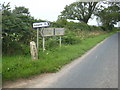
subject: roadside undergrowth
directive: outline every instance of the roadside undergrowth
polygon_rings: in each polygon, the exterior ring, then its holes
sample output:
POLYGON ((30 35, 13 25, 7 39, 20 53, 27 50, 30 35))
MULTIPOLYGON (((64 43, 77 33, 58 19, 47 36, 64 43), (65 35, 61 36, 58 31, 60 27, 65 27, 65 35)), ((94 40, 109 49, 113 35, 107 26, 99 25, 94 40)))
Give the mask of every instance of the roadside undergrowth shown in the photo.
POLYGON ((3 56, 2 65, 3 63, 2 74, 3 81, 15 80, 19 78, 27 78, 33 75, 41 74, 43 73, 56 72, 61 69, 62 66, 69 63, 74 60, 74 59, 79 57, 85 53, 87 51, 93 47, 98 43, 105 39, 107 37, 111 35, 113 33, 103 33, 99 34, 97 33, 93 33, 91 34, 96 34, 89 37, 83 38, 79 43, 71 45, 62 44, 62 47, 58 47, 60 46, 50 49, 46 50, 44 53, 41 51, 39 51, 39 60, 31 60, 31 56, 29 55, 25 56, 21 55, 11 56, 3 56))

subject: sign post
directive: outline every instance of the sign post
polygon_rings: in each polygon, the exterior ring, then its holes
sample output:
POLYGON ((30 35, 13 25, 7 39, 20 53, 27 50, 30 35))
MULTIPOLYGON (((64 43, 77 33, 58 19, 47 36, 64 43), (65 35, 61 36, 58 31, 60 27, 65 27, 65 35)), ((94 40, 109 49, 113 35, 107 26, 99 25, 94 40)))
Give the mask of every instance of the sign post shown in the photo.
POLYGON ((43 35, 43 53, 45 50, 45 37, 43 35))
POLYGON ((39 28, 37 28, 37 49, 39 52, 39 28))
POLYGON ((61 35, 60 37, 60 48, 61 46, 61 35))
MULTIPOLYGON (((39 57, 38 53, 39 55, 39 28, 47 27, 51 24, 48 22, 40 22, 36 23, 33 23, 33 28, 37 28, 37 54, 39 57)), ((43 36, 43 52, 45 49, 45 44, 44 46, 45 42, 45 38, 43 36)))

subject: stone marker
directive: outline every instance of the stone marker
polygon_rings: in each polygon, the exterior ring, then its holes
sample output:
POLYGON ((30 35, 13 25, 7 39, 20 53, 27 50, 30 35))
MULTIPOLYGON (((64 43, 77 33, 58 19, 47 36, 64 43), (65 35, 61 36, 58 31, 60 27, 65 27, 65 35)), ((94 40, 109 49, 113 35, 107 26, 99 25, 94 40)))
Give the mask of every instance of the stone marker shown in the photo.
POLYGON ((31 41, 30 44, 30 48, 31 58, 34 59, 38 59, 38 55, 36 45, 37 44, 33 41, 31 41))

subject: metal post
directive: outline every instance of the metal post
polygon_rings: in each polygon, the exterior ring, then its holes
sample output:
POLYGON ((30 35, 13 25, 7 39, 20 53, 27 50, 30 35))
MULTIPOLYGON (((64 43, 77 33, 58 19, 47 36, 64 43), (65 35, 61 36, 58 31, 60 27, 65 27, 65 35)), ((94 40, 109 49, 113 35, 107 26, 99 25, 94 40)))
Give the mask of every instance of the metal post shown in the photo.
POLYGON ((43 53, 45 49, 45 39, 43 35, 43 53))
POLYGON ((61 35, 60 37, 60 48, 61 46, 61 35))
POLYGON ((37 28, 37 51, 39 54, 39 28, 37 28))

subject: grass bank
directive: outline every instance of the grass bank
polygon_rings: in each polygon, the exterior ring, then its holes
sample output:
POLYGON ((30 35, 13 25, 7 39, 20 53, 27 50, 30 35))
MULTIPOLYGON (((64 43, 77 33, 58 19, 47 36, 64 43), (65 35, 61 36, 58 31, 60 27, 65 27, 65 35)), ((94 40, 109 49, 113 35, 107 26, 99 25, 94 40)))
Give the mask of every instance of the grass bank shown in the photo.
POLYGON ((81 42, 77 44, 71 45, 62 45, 62 48, 58 47, 51 50, 46 50, 43 54, 42 50, 39 54, 40 59, 38 60, 31 60, 31 57, 29 56, 3 56, 3 71, 2 73, 3 77, 3 81, 14 80, 18 78, 28 78, 29 76, 44 73, 55 72, 59 70, 62 66, 68 63, 69 63, 76 58, 82 55, 88 50, 90 49, 98 43, 113 33, 103 33, 105 34, 95 35, 97 36, 92 36, 88 38, 81 40, 81 42))

